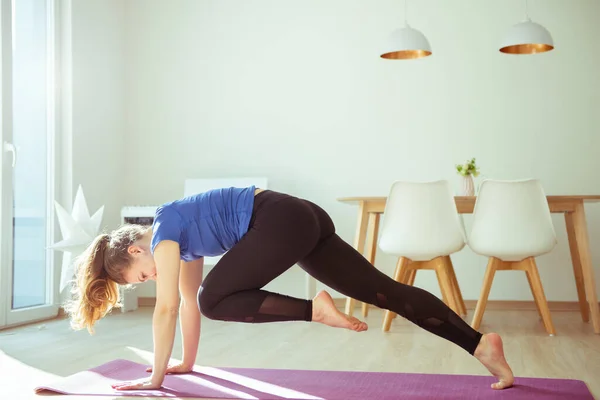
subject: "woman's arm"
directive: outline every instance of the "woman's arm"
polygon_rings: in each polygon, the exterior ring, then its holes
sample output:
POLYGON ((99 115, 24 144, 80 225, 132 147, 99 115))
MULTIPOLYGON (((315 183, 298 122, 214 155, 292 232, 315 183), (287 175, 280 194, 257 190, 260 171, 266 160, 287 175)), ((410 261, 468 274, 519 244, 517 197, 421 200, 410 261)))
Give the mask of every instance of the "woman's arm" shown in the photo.
POLYGON ((154 251, 154 257, 157 271, 156 286, 156 303, 153 318, 154 356, 153 370, 151 380, 153 385, 162 385, 173 347, 179 304, 179 296, 178 287, 180 271, 180 252, 178 243, 170 240, 164 240, 157 245, 154 251))
POLYGON ((203 274, 204 258, 189 262, 182 262, 179 283, 179 288, 181 295, 180 312, 180 326, 182 337, 183 354, 182 365, 187 369, 191 369, 195 363, 199 343, 201 323, 201 314, 198 308, 197 298, 199 289, 202 282, 203 274))

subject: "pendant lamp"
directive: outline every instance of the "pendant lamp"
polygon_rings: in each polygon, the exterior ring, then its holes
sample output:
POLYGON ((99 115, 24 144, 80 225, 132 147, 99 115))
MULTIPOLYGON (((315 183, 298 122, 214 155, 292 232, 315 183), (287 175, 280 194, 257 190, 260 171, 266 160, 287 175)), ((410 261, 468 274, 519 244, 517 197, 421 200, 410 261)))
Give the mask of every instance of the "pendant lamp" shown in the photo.
POLYGON ((404 0, 405 10, 405 20, 404 27, 398 29, 394 31, 388 36, 383 48, 383 51, 380 57, 386 59, 398 60, 401 59, 414 59, 426 57, 432 54, 431 47, 429 42, 423 33, 409 26, 407 19, 407 6, 404 0))
POLYGON ((526 20, 512 26, 510 30, 506 33, 501 43, 500 52, 508 54, 535 54, 550 51, 554 49, 554 44, 552 36, 546 28, 539 24, 531 21, 528 10, 528 1, 525 0, 526 14, 526 20))

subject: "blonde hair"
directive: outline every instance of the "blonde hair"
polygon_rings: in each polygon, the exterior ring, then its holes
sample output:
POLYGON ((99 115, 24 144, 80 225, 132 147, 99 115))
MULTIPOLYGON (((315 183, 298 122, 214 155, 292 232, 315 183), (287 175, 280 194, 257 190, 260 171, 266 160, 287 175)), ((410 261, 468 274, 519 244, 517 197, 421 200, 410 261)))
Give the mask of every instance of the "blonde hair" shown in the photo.
POLYGON ((72 290, 72 297, 64 307, 66 313, 70 316, 72 329, 78 330, 86 328, 90 334, 94 333, 93 328, 94 324, 110 312, 113 308, 121 306, 119 294, 119 285, 127 285, 124 274, 130 266, 131 258, 128 252, 128 248, 139 240, 149 231, 149 227, 132 224, 123 226, 109 234, 105 233, 97 236, 84 252, 76 261, 76 276, 72 290))

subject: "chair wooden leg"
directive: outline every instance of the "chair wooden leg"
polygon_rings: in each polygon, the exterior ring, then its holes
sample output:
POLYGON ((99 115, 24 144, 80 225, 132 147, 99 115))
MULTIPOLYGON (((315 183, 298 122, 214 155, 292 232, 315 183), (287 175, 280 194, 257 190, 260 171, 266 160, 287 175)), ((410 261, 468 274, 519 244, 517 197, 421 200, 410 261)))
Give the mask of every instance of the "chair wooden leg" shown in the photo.
POLYGON ((460 288, 450 256, 446 256, 445 259, 448 265, 448 268, 453 285, 454 293, 458 303, 458 308, 460 311, 458 314, 462 316, 466 316, 467 312, 463 297, 460 288))
POLYGON ((490 257, 489 260, 486 271, 479 299, 478 300, 473 318, 471 325, 473 329, 479 329, 486 306, 495 273, 497 269, 498 265, 501 261, 494 257, 490 257))
POLYGON ((531 282, 533 289, 533 294, 537 301, 541 316, 548 334, 553 335, 556 333, 551 317, 550 312, 543 288, 541 280, 536 263, 533 257, 527 259, 529 263, 526 273, 527 273, 531 282))
POLYGON ((445 258, 446 257, 440 257, 435 260, 436 264, 436 272, 442 293, 442 298, 448 307, 450 307, 455 313, 460 314, 459 303, 454 290, 454 285, 448 269, 449 266, 445 258))
POLYGON ((454 286, 450 274, 447 263, 442 258, 439 263, 436 272, 440 281, 440 286, 442 289, 442 296, 446 298, 449 306, 455 313, 460 314, 459 305, 458 299, 455 294, 454 286))
MULTIPOLYGON (((407 280, 409 273, 408 269, 409 267, 408 265, 410 261, 404 257, 400 257, 398 261, 394 275, 394 280, 398 282, 402 282, 407 280)), ((395 316, 395 313, 389 310, 386 310, 385 313, 383 325, 382 330, 385 332, 389 331, 392 321, 395 316)))
POLYGON ((451 300, 450 299, 448 295, 448 291, 446 289, 442 276, 441 272, 437 269, 435 271, 440 289, 442 300, 448 307, 452 308, 451 300))
MULTIPOLYGON (((530 274, 529 274, 526 269, 526 275, 532 295, 534 292, 534 287, 531 278, 530 274)), ((540 317, 541 319, 542 317, 542 313, 540 309, 540 307, 537 296, 533 295, 536 308, 540 317)))
POLYGON ((464 316, 468 315, 467 314, 467 310, 457 278, 453 269, 450 269, 451 275, 453 282, 454 291, 458 301, 459 311, 460 311, 459 315, 464 316))
POLYGON ((415 269, 411 269, 409 273, 409 278, 407 284, 411 286, 414 286, 414 282, 416 277, 416 274, 417 270, 415 269))
POLYGON ((367 317, 368 316, 369 306, 371 306, 367 303, 362 303, 362 313, 363 317, 367 317))
MULTIPOLYGON (((409 264, 408 278, 408 282, 402 282, 408 284, 406 285, 414 286, 414 282, 416 277, 417 268, 412 268, 412 266, 413 265, 409 264)), ((398 316, 397 315, 395 312, 393 315, 393 319, 394 319, 398 316)))
POLYGON ((445 269, 445 263, 442 257, 425 262, 423 268, 426 269, 432 269, 435 271, 438 282, 440 289, 442 300, 448 307, 454 309, 453 302, 453 296, 451 295, 452 291, 446 286, 446 282, 442 270, 445 269))
MULTIPOLYGON (((391 312, 387 309, 384 313, 384 325, 383 330, 386 331, 386 325, 388 331, 391 324, 391 320, 395 319, 398 315, 394 312, 391 312), (390 318, 390 322, 388 323, 386 322, 388 317, 390 318), (388 312, 390 312, 389 316, 388 312)), ((401 270, 400 272, 401 259, 399 259, 394 273, 394 280, 401 282, 401 270)))

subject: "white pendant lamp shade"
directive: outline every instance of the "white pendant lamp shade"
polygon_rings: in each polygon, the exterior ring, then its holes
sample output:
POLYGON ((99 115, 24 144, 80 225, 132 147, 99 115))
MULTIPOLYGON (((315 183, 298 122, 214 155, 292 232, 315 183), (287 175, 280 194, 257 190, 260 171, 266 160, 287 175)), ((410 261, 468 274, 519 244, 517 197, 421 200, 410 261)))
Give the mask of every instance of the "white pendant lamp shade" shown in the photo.
POLYGON ((554 49, 554 45, 552 37, 548 30, 539 24, 529 20, 513 25, 505 36, 500 48, 500 52, 510 54, 532 54, 546 52, 554 49))
POLYGON ((426 57, 432 54, 430 43, 424 35, 424 34, 406 24, 405 27, 396 30, 389 35, 383 49, 383 51, 380 57, 386 59, 413 59, 426 57))

